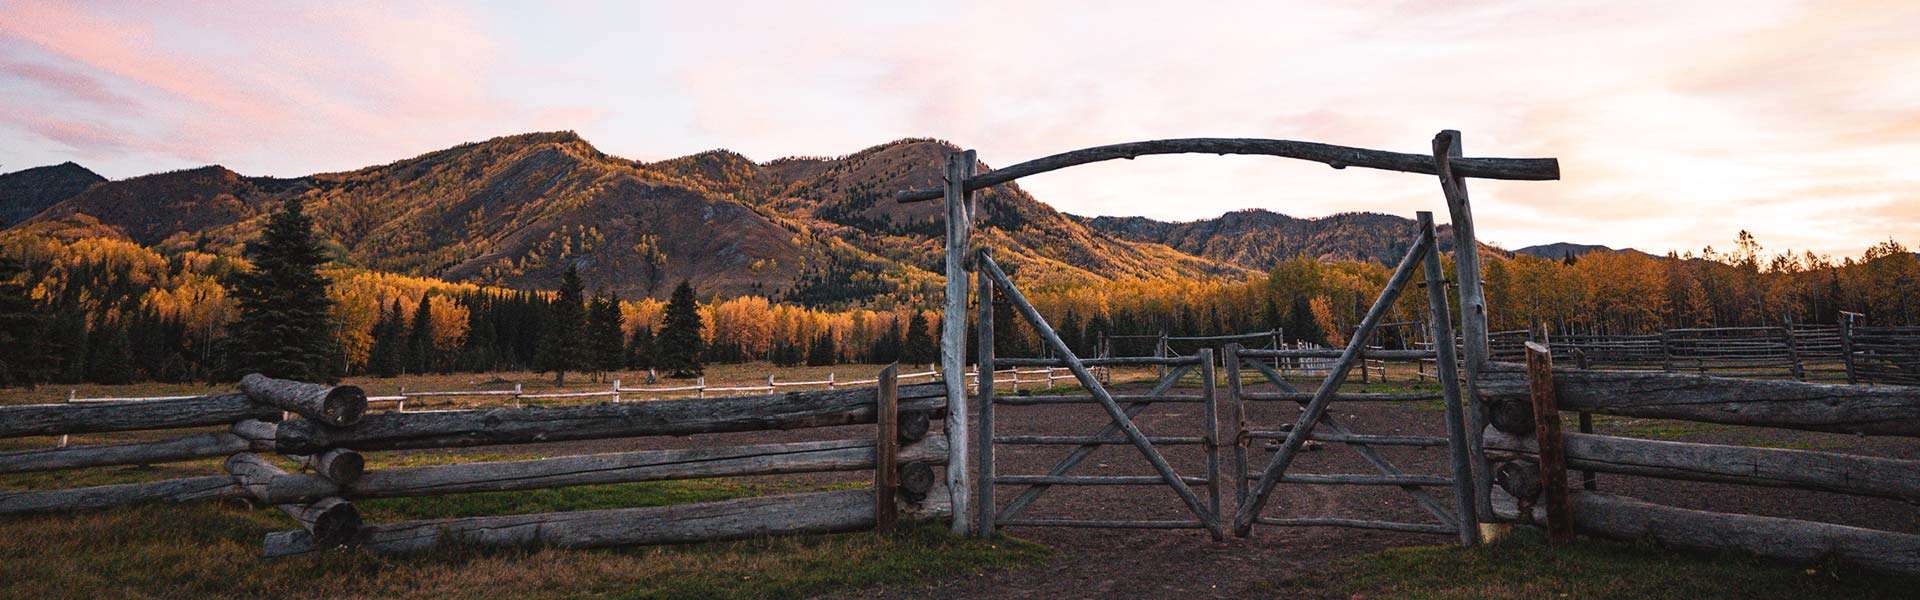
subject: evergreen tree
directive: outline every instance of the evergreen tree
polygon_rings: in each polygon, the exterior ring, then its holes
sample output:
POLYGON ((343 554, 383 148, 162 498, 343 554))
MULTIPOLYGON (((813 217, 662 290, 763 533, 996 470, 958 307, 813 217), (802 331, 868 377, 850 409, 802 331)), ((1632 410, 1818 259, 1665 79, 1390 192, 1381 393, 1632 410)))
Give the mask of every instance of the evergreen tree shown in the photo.
POLYGON ((422 374, 434 371, 438 362, 434 341, 436 334, 431 316, 431 296, 423 295, 420 302, 417 306, 408 329, 406 348, 406 367, 409 373, 422 374))
POLYGON ((651 369, 655 367, 655 339, 651 327, 646 325, 642 325, 636 328, 627 346, 627 365, 634 369, 651 369))
POLYGON ((401 373, 406 363, 406 352, 403 338, 405 333, 401 305, 396 298, 384 312, 372 331, 373 345, 370 351, 368 371, 380 377, 393 377, 401 373))
POLYGON ((549 318, 544 329, 537 360, 540 370, 554 373, 556 385, 563 385, 566 371, 590 368, 584 335, 585 323, 584 294, 576 266, 570 264, 564 273, 558 294, 547 313, 549 318))
POLYGON ((231 293, 238 305, 238 319, 229 327, 232 334, 227 375, 232 378, 255 372, 274 377, 314 382, 335 380, 337 348, 329 313, 333 300, 327 295, 327 281, 317 270, 327 260, 319 244, 313 239, 310 218, 304 213, 302 200, 297 197, 286 200, 279 211, 272 215, 260 236, 247 244, 245 255, 253 261, 253 268, 232 278, 231 293))
POLYGON ((904 343, 900 351, 900 360, 913 364, 930 364, 938 360, 938 350, 930 332, 928 320, 923 312, 915 310, 909 321, 904 343))
POLYGON ((1056 331, 1071 351, 1078 356, 1084 358, 1088 357, 1085 340, 1084 331, 1077 315, 1070 309, 1064 313, 1059 322, 1056 331))
POLYGON ((658 366, 668 371, 670 376, 680 378, 700 376, 703 372, 700 360, 703 344, 700 332, 704 326, 693 290, 687 281, 683 280, 672 294, 665 310, 664 321, 658 339, 658 346, 655 358, 658 366))
POLYGON ((52 381, 65 384, 81 383, 85 380, 89 335, 85 313, 78 310, 71 309, 57 312, 51 334, 48 339, 51 355, 58 357, 60 367, 53 372, 52 381))
POLYGON ((598 373, 617 371, 624 365, 626 351, 620 307, 614 298, 603 291, 596 294, 588 314, 587 326, 592 368, 598 373))
POLYGON ((1296 297, 1284 333, 1297 341, 1303 341, 1323 345, 1327 344, 1326 334, 1321 328, 1313 315, 1309 300, 1304 295, 1296 297))
POLYGON ((830 332, 822 331, 811 343, 806 361, 807 366, 825 366, 835 364, 835 354, 833 338, 830 332))
POLYGON ((89 338, 86 364, 87 380, 95 383, 108 384, 125 384, 135 381, 135 367, 131 345, 126 328, 119 323, 109 323, 102 320, 97 322, 89 338))
POLYGON ((31 387, 51 377, 54 365, 52 359, 56 354, 50 351, 47 335, 51 320, 45 316, 30 295, 28 287, 19 279, 23 271, 19 263, 8 257, 0 256, 0 387, 21 386, 31 387))

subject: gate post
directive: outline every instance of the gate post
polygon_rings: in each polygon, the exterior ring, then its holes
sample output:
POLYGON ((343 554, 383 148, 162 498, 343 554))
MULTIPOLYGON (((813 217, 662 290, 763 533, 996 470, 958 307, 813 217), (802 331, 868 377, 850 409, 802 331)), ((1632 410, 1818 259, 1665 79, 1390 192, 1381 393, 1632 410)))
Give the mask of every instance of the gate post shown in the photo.
POLYGON ((964 377, 968 283, 964 262, 970 229, 966 180, 974 174, 975 152, 968 150, 948 152, 945 168, 946 182, 944 195, 946 212, 945 271, 946 280, 941 339, 941 368, 947 404, 945 424, 949 448, 949 460, 946 470, 952 513, 952 532, 959 534, 972 533, 971 499, 974 491, 970 477, 970 462, 968 423, 969 414, 964 377))
MULTIPOLYGON (((1463 156, 1460 132, 1454 130, 1443 130, 1434 139, 1432 145, 1436 168, 1448 206, 1454 235, 1455 271, 1461 305, 1460 312, 1468 398, 1471 402, 1467 427, 1468 442, 1472 448, 1482 448, 1484 428, 1487 421, 1485 404, 1477 388, 1480 373, 1489 356, 1489 327, 1477 241, 1465 179, 1452 173, 1451 159, 1463 156)), ((1475 460, 1472 465, 1477 499, 1476 510, 1482 523, 1495 523, 1491 502, 1491 477, 1485 461, 1475 460)), ((1496 528, 1495 536, 1502 531, 1496 528)))
POLYGON ((878 377, 876 419, 874 490, 875 503, 875 529, 884 533, 894 529, 898 519, 896 500, 896 489, 899 485, 897 455, 899 441, 898 424, 898 404, 897 373, 898 363, 894 363, 883 370, 878 377))
MULTIPOLYGON (((1477 446, 1469 448, 1459 380, 1456 372, 1455 349, 1451 343, 1434 343, 1436 379, 1440 382, 1445 406, 1445 423, 1459 526, 1459 539, 1462 546, 1474 546, 1480 542, 1479 520, 1474 505, 1472 465, 1485 463, 1484 449, 1477 446)), ((1424 268, 1430 315, 1429 324, 1431 338, 1435 340, 1451 340, 1453 336, 1440 253, 1436 249, 1427 256, 1424 268)), ((1435 229, 1432 212, 1421 211, 1417 213, 1422 238, 1434 244, 1435 229)))
POLYGON ((978 459, 975 480, 979 488, 977 522, 977 532, 982 538, 995 536, 994 476, 995 471, 993 447, 994 425, 994 362, 995 358, 994 339, 995 335, 993 310, 994 290, 990 277, 983 270, 977 269, 978 289, 976 365, 978 383, 976 397, 980 405, 980 421, 976 440, 978 459))

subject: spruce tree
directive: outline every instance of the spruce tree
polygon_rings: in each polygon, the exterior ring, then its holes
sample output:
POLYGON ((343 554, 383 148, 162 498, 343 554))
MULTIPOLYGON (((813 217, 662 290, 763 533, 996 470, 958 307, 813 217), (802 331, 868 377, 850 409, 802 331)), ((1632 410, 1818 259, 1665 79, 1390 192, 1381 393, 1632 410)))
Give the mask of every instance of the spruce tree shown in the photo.
POLYGON ((622 316, 618 302, 603 291, 596 294, 588 312, 587 327, 591 358, 591 368, 597 373, 605 373, 619 370, 625 362, 625 341, 623 333, 622 316))
POLYGON ((548 316, 543 328, 543 335, 536 360, 540 370, 555 373, 555 385, 564 385, 565 372, 572 370, 580 370, 588 367, 586 345, 583 336, 585 328, 585 317, 584 294, 576 266, 570 264, 563 275, 557 296, 547 312, 548 316))
POLYGON ((406 362, 403 338, 404 334, 404 324, 399 300, 395 299, 382 313, 382 317, 376 324, 372 332, 373 342, 369 357, 368 372, 384 378, 393 377, 401 373, 406 362))
POLYGON ((1309 300, 1303 295, 1295 298, 1287 326, 1285 328, 1285 334, 1297 340, 1322 345, 1327 345, 1326 334, 1321 328, 1313 315, 1309 300))
POLYGON ((109 323, 103 319, 96 323, 89 337, 86 366, 88 381, 103 384, 124 384, 133 382, 135 367, 131 345, 126 327, 119 323, 109 323))
POLYGON ((406 348, 406 367, 409 373, 424 374, 433 371, 437 362, 434 341, 436 334, 431 316, 431 296, 423 295, 421 301, 417 306, 408 329, 406 348))
POLYGON ((938 351, 930 331, 928 320, 923 312, 915 311, 908 323, 908 327, 899 360, 913 364, 930 364, 938 359, 938 351))
POLYGON ((31 296, 25 282, 20 280, 23 270, 19 263, 8 257, 0 256, 0 387, 23 386, 31 387, 49 378, 54 365, 51 358, 57 355, 49 351, 47 331, 51 323, 31 296))
POLYGON ((65 384, 81 383, 85 380, 89 337, 86 314, 76 307, 56 313, 54 324, 48 338, 51 355, 58 357, 59 365, 53 372, 52 381, 65 384))
POLYGON ((695 296, 689 282, 683 280, 675 289, 665 310, 664 321, 657 342, 656 363, 673 377, 679 378, 694 377, 703 374, 701 359, 702 345, 701 331, 704 327, 695 296))
POLYGON ((627 364, 629 368, 642 370, 655 368, 655 338, 650 326, 642 325, 636 328, 627 346, 627 364))
POLYGON ((327 294, 327 281, 318 271, 327 260, 319 244, 313 239, 311 220, 303 211, 303 201, 297 197, 286 200, 279 211, 272 215, 260 236, 247 244, 245 252, 254 268, 232 277, 231 293, 238 305, 238 318, 232 325, 227 376, 232 379, 254 371, 273 377, 312 382, 333 381, 338 349, 329 312, 333 302, 327 294))
POLYGON ((831 332, 823 331, 811 343, 806 361, 807 366, 826 366, 835 364, 835 350, 831 332))

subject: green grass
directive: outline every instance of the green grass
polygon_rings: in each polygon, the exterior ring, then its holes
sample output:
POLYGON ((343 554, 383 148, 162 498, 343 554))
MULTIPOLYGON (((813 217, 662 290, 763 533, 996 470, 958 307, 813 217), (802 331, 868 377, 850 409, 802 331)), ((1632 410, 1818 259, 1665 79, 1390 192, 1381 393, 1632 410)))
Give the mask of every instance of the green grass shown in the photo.
POLYGON ((1322 573, 1274 584, 1274 590, 1312 591, 1321 594, 1373 598, 1464 599, 1499 598, 1631 598, 1687 600, 1719 599, 1912 598, 1920 587, 1920 578, 1897 578, 1826 566, 1795 568, 1736 554, 1708 555, 1670 552, 1647 544, 1632 544, 1585 539, 1564 547, 1548 546, 1534 529, 1522 529, 1503 542, 1467 551, 1450 545, 1397 548, 1338 562, 1322 573))
MULTIPOLYGON (((279 512, 207 504, 183 506, 147 506, 80 514, 0 518, 0 598, 243 597, 781 598, 809 596, 870 586, 907 584, 934 575, 1020 567, 1042 561, 1049 551, 1022 541, 958 539, 935 524, 914 524, 892 534, 861 533, 773 538, 737 542, 602 550, 448 548, 422 555, 390 556, 347 550, 268 560, 259 557, 263 535, 296 526, 279 512)), ((847 484, 744 483, 736 480, 697 480, 579 487, 567 489, 365 501, 359 504, 370 523, 425 518, 674 504, 851 486, 847 484)))

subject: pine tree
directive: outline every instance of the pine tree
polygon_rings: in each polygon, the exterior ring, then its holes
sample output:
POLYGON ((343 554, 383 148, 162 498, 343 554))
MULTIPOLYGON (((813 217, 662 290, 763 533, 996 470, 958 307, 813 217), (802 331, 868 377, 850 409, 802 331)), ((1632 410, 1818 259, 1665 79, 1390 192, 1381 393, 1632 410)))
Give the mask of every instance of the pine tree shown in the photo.
POLYGON ((563 274, 560 289, 548 312, 549 318, 545 324, 537 360, 540 370, 554 373, 556 385, 563 385, 566 371, 589 368, 584 340, 585 318, 584 295, 580 278, 575 265, 569 265, 563 274))
POLYGON ((406 347, 406 368, 408 372, 416 374, 425 374, 433 371, 438 360, 434 344, 436 334, 431 315, 431 296, 423 295, 421 301, 417 306, 408 329, 406 347))
POLYGON ((380 377, 393 377, 401 373, 407 361, 403 339, 405 331, 401 308, 397 298, 383 311, 381 320, 377 322, 372 332, 373 344, 369 356, 368 371, 380 377))
POLYGON ((640 325, 635 331, 628 343, 627 350, 627 366, 634 369, 651 369, 655 367, 655 339, 651 327, 646 325, 640 325))
POLYGON ((19 279, 23 271, 19 263, 8 257, 0 256, 0 387, 26 386, 30 387, 51 377, 54 365, 51 358, 58 355, 50 351, 47 333, 52 321, 45 316, 32 298, 26 285, 19 279))
POLYGON ((587 328, 591 358, 591 367, 597 374, 620 370, 625 361, 625 342, 622 330, 622 315, 617 301, 603 291, 596 294, 588 311, 587 328))
POLYGON ((701 331, 704 326, 693 290, 688 282, 683 280, 675 289, 665 310, 664 321, 658 339, 656 358, 658 366, 668 371, 671 377, 682 378, 700 376, 703 372, 701 361, 702 342, 701 331))
POLYGON ((127 330, 122 324, 102 321, 96 323, 89 339, 86 364, 87 381, 104 384, 126 384, 134 381, 135 366, 127 330))
POLYGON ((929 323, 924 313, 919 311, 914 311, 912 316, 908 323, 908 328, 900 355, 900 360, 914 364, 930 364, 938 360, 938 351, 929 329, 929 323))
POLYGON ((53 371, 52 381, 65 384, 81 383, 85 381, 89 334, 86 314, 78 309, 67 309, 56 314, 54 323, 48 339, 49 343, 50 355, 58 357, 59 367, 53 371))
POLYGON ((297 197, 286 200, 279 211, 272 215, 260 236, 247 244, 245 254, 253 263, 253 268, 232 278, 231 293, 239 307, 238 319, 230 326, 228 378, 256 372, 274 377, 313 382, 334 381, 338 349, 328 312, 333 302, 327 294, 327 280, 317 271, 327 260, 319 244, 313 239, 311 221, 303 211, 303 201, 297 197))
POLYGON ((835 364, 835 355, 833 338, 830 332, 823 331, 815 338, 810 346, 806 362, 807 366, 826 366, 835 364))
POLYGON ((1285 334, 1298 341, 1303 341, 1323 345, 1327 344, 1326 334, 1319 325, 1312 312, 1310 302, 1305 295, 1296 297, 1285 330, 1285 334))

